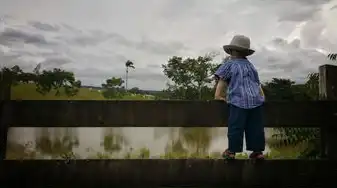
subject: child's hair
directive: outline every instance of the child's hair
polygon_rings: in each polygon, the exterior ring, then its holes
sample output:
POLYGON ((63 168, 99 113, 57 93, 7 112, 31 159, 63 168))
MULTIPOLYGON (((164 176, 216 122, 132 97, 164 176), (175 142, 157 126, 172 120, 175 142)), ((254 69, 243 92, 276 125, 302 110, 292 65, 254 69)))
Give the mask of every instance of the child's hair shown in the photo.
POLYGON ((223 59, 223 63, 224 63, 232 58, 230 57, 232 56, 227 56, 223 59))
POLYGON ((233 57, 238 58, 247 59, 247 56, 242 53, 241 51, 235 50, 231 50, 231 55, 232 53, 231 58, 233 57))

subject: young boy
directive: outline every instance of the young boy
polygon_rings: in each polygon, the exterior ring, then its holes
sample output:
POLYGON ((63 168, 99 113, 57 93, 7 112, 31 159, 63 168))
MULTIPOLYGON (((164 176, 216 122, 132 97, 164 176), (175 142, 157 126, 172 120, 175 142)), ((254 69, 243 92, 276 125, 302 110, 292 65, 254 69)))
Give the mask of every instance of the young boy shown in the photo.
POLYGON ((228 131, 228 148, 224 151, 223 156, 226 159, 235 159, 235 154, 243 151, 243 138, 244 132, 246 139, 246 149, 253 152, 248 157, 254 159, 264 159, 263 152, 265 148, 265 139, 263 123, 263 116, 262 106, 264 102, 264 96, 257 71, 251 62, 246 57, 254 53, 254 50, 250 49, 250 40, 248 37, 241 35, 235 35, 230 44, 223 46, 225 52, 230 55, 230 59, 219 67, 215 74, 217 81, 218 81, 215 94, 215 99, 227 101, 229 108, 228 131), (223 94, 222 94, 226 85, 228 86, 227 93, 227 100, 223 94))

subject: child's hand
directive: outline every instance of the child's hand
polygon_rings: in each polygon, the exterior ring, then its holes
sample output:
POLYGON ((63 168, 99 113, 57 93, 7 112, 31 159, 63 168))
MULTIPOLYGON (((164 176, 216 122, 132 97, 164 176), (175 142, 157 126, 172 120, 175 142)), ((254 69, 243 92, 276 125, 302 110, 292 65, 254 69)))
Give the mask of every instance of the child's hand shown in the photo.
POLYGON ((221 100, 226 102, 226 98, 219 96, 215 96, 215 100, 221 100))

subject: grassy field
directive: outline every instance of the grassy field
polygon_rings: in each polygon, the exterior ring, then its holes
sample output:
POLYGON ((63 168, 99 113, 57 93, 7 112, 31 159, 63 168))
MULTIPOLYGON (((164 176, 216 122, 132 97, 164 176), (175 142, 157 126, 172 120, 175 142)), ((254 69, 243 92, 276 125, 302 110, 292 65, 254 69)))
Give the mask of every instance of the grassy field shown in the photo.
MULTIPOLYGON (((12 87, 11 99, 14 100, 106 100, 102 95, 97 89, 81 88, 80 89, 77 95, 72 97, 67 96, 63 93, 62 92, 60 96, 55 96, 55 91, 51 91, 51 92, 45 95, 43 95, 37 92, 35 84, 20 84, 12 87)), ((150 98, 144 98, 144 96, 142 95, 134 95, 128 94, 130 95, 126 95, 121 99, 128 100, 145 100, 150 98)))

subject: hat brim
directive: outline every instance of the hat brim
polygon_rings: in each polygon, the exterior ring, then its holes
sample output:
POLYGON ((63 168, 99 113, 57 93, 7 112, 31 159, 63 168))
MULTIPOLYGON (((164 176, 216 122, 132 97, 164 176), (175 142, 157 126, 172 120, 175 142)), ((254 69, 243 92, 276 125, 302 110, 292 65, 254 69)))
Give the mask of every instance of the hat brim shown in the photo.
POLYGON ((226 53, 230 55, 232 55, 231 52, 231 50, 234 50, 242 52, 245 56, 247 56, 252 55, 255 51, 251 49, 244 48, 239 46, 231 45, 224 45, 223 48, 226 53))

